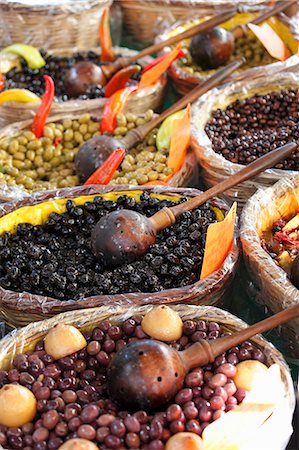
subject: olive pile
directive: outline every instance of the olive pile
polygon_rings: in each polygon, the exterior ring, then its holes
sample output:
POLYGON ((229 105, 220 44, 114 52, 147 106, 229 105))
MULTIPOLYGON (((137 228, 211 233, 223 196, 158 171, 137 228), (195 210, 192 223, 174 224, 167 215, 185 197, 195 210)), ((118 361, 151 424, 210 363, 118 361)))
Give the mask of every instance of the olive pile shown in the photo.
MULTIPOLYGON (((241 58, 246 58, 246 62, 242 66, 240 70, 243 70, 254 67, 269 64, 275 61, 266 50, 259 40, 253 36, 247 36, 245 36, 236 40, 234 50, 228 63, 232 62, 241 58)), ((182 69, 191 75, 200 77, 212 75, 215 71, 214 69, 210 70, 204 70, 194 63, 190 51, 190 47, 184 48, 186 52, 186 56, 176 61, 175 64, 182 69)))
MULTIPOLYGON (((98 448, 102 450, 118 449, 163 450, 186 449, 181 440, 183 431, 192 433, 193 439, 197 440, 207 426, 243 401, 248 391, 238 385, 237 375, 240 365, 263 366, 265 356, 261 350, 248 341, 218 356, 213 363, 200 368, 195 368, 185 377, 184 384, 173 400, 158 411, 152 412, 123 410, 110 399, 107 392, 107 367, 114 355, 126 345, 149 337, 143 329, 143 316, 135 316, 129 318, 120 324, 114 324, 107 320, 102 322, 91 331, 84 333, 85 345, 80 346, 80 350, 59 359, 46 352, 49 332, 45 339, 37 343, 33 351, 16 355, 10 370, 0 372, 0 389, 5 396, 3 389, 24 390, 29 394, 35 394, 28 405, 34 404, 37 414, 22 426, 0 425, 0 444, 9 449, 46 450, 81 448, 98 448), (96 443, 96 447, 81 447, 61 446, 69 440, 79 438, 96 443)), ((201 339, 216 339, 225 334, 219 323, 188 319, 183 322, 181 337, 169 343, 180 351, 201 339)), ((61 324, 67 332, 68 327, 61 324)), ((7 419, 3 413, 3 420, 7 419)), ((191 448, 203 448, 196 446, 191 448)))
MULTIPOLYGON (((3 182, 10 186, 19 186, 28 191, 36 191, 66 187, 70 187, 80 184, 75 169, 74 160, 81 144, 99 133, 99 120, 94 120, 88 113, 76 119, 66 119, 59 122, 49 123, 45 126, 42 138, 37 139, 31 131, 25 129, 15 136, 2 138, 0 142, 0 183, 3 182)), ((116 171, 112 184, 142 184, 152 180, 164 180, 171 172, 166 163, 169 150, 158 151, 155 144, 156 140, 156 129, 148 135, 144 141, 128 152, 119 171, 116 171)), ((131 129, 151 120, 154 111, 148 110, 142 118, 132 114, 119 114, 117 119, 118 125, 114 132, 117 138, 121 138, 131 129)))
MULTIPOLYGON (((295 88, 284 89, 284 90, 271 92, 267 94, 257 94, 244 100, 237 100, 231 104, 224 110, 218 109, 213 112, 211 118, 205 127, 205 131, 211 140, 214 152, 222 154, 228 160, 233 163, 248 164, 265 154, 291 141, 299 142, 299 90, 295 88)), ((299 153, 295 151, 291 156, 274 166, 280 169, 299 170, 299 153)))
POLYGON ((122 195, 116 202, 106 201, 99 197, 78 207, 71 199, 66 202, 67 213, 62 214, 52 213, 43 225, 35 226, 26 223, 18 225, 16 234, 5 233, 0 238, 0 285, 4 288, 19 292, 25 291, 65 300, 73 298, 78 300, 90 296, 104 294, 114 294, 134 292, 155 292, 172 288, 190 285, 199 279, 204 250, 207 226, 217 220, 213 209, 207 204, 191 212, 185 212, 173 226, 164 230, 158 234, 157 241, 144 256, 134 263, 111 269, 105 269, 103 262, 94 257, 91 248, 91 232, 99 219, 110 212, 124 208, 137 211, 149 217, 165 206, 173 206, 174 202, 167 200, 160 201, 145 192, 141 196, 139 204, 132 198, 122 195))

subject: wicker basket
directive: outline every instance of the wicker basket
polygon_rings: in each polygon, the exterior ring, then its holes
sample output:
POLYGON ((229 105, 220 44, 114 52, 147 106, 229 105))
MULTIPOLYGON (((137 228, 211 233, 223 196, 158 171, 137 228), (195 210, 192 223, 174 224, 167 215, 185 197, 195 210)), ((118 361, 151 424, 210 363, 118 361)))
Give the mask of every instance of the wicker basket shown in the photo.
MULTIPOLYGON (((178 61, 175 61, 168 70, 168 74, 172 82, 175 89, 179 94, 184 95, 194 88, 199 84, 203 83, 207 78, 213 74, 217 70, 203 71, 195 75, 189 73, 180 66, 178 61)), ((290 49, 292 54, 296 54, 298 47, 298 41, 299 35, 297 23, 296 19, 291 19, 281 12, 274 18, 268 19, 268 22, 272 27, 283 39, 290 49)), ((231 75, 230 79, 234 81, 254 78, 266 75, 270 72, 273 73, 282 69, 285 63, 279 62, 248 68, 244 70, 242 67, 231 75)), ((156 37, 155 41, 158 42, 165 40, 177 32, 181 32, 187 28, 208 18, 200 18, 194 19, 194 16, 191 21, 179 21, 170 27, 167 27, 165 31, 160 35, 156 37)), ((223 24, 223 28, 230 29, 236 25, 248 22, 252 18, 256 17, 257 14, 253 12, 247 12, 238 14, 223 24)), ((164 47, 163 52, 169 51, 170 47, 164 47)))
MULTIPOLYGON (((261 246, 260 240, 263 232, 270 229, 275 221, 282 217, 288 220, 298 213, 299 209, 299 174, 283 179, 273 186, 266 189, 260 189, 249 200, 242 213, 241 239, 243 247, 244 255, 247 265, 254 283, 258 289, 258 299, 260 303, 265 304, 272 314, 299 303, 299 291, 289 280, 285 271, 275 263, 271 257, 261 246)), ((283 326, 282 331, 283 336, 286 340, 286 348, 293 357, 299 358, 299 319, 296 319, 283 326)))
MULTIPOLYGON (((211 187, 226 179, 240 170, 245 167, 239 164, 232 163, 213 150, 211 142, 204 130, 205 126, 209 119, 211 114, 215 109, 220 108, 224 109, 237 99, 242 99, 250 97, 258 93, 267 93, 291 87, 298 87, 299 83, 299 77, 298 73, 287 70, 283 73, 274 74, 270 79, 266 77, 255 80, 227 84, 221 88, 213 90, 203 96, 193 105, 192 114, 192 121, 193 127, 192 132, 191 145, 197 155, 198 161, 203 170, 204 181, 207 186, 211 187)), ((225 192, 224 198, 234 201, 237 200, 240 207, 244 205, 249 197, 254 194, 258 187, 266 187, 273 184, 280 179, 285 177, 288 178, 293 174, 297 173, 293 171, 277 169, 269 169, 259 175, 225 192)))
MULTIPOLYGON (((90 330, 106 319, 110 320, 116 324, 120 324, 125 320, 135 315, 142 315, 152 308, 148 306, 130 308, 112 307, 104 307, 88 310, 74 311, 61 314, 51 319, 31 324, 24 328, 13 332, 5 337, 1 342, 0 355, 0 370, 8 370, 11 366, 12 361, 15 355, 34 349, 37 342, 44 338, 48 331, 52 329, 56 324, 61 323, 73 325, 84 331, 90 330)), ((275 449, 285 449, 291 433, 291 422, 295 404, 295 396, 289 369, 282 356, 275 347, 264 339, 261 335, 258 335, 250 340, 265 352, 267 365, 275 363, 279 365, 280 369, 284 395, 283 408, 276 408, 270 418, 265 422, 268 426, 260 428, 261 445, 259 448, 264 450, 270 446, 264 447, 265 444, 271 442, 275 439, 275 449)), ((230 332, 234 332, 246 327, 245 323, 231 314, 220 309, 212 307, 202 307, 186 305, 172 306, 180 315, 184 320, 191 319, 202 319, 208 321, 215 321, 221 325, 224 329, 230 332)))
POLYGON ((197 16, 202 17, 219 13, 236 6, 248 8, 253 7, 256 9, 270 2, 263 0, 244 0, 246 1, 224 0, 209 1, 203 0, 120 0, 122 9, 126 40, 127 39, 131 40, 134 44, 144 47, 152 43, 157 35, 166 27, 178 20, 186 20, 191 17, 197 16))
MULTIPOLYGON (((129 97, 125 107, 125 112, 133 112, 136 114, 141 114, 145 112, 149 109, 153 109, 155 111, 159 111, 163 103, 167 80, 166 76, 162 76, 154 85, 141 89, 129 97)), ((88 112, 98 114, 102 112, 107 100, 106 98, 99 98, 97 99, 84 100, 76 99, 70 100, 63 102, 54 102, 51 109, 51 115, 61 114, 65 115, 75 113, 83 113, 88 112)), ((33 103, 28 103, 24 104, 15 102, 8 102, 0 106, 0 128, 16 121, 28 119, 34 116, 39 104, 33 103)), ((50 52, 56 55, 61 55, 68 56, 83 49, 74 49, 66 48, 50 52)), ((137 52, 123 47, 115 47, 116 52, 124 56, 131 56, 137 52)), ((139 62, 146 64, 153 59, 150 57, 144 57, 139 62)), ((92 50, 100 54, 100 48, 93 48, 92 50)))
MULTIPOLYGON (((90 297, 77 301, 60 301, 48 297, 29 294, 25 292, 21 293, 5 290, 0 287, 0 314, 11 326, 22 326, 34 321, 50 317, 56 314, 69 310, 108 305, 123 305, 127 306, 134 305, 141 305, 150 303, 157 304, 173 304, 182 303, 211 305, 221 301, 235 274, 239 260, 239 246, 236 238, 234 244, 222 267, 205 279, 185 287, 172 289, 154 293, 135 293, 111 295, 102 295, 90 297)), ((144 191, 165 195, 175 199, 182 195, 195 196, 199 191, 191 189, 160 187, 145 187, 137 191, 135 186, 124 185, 104 186, 91 185, 69 189, 63 189, 55 191, 48 191, 34 195, 18 202, 3 204, 0 208, 0 217, 23 206, 34 205, 49 200, 61 198, 75 198, 88 195, 98 195, 115 192, 117 197, 125 193, 136 197, 144 191)), ((223 201, 216 199, 211 203, 218 206, 225 211, 229 208, 223 201)))
MULTIPOLYGON (((198 166, 195 154, 189 146, 189 148, 185 160, 180 170, 175 173, 167 183, 170 187, 185 187, 197 185, 198 179, 198 166)), ((0 204, 3 202, 16 201, 28 196, 29 194, 19 187, 15 186, 11 187, 0 182, 0 204)), ((31 125, 31 119, 26 121, 16 122, 0 129, 0 140, 5 137, 13 136, 31 125)), ((70 114, 51 116, 47 119, 47 122, 58 122, 67 118, 74 119, 79 118, 85 111, 83 111, 79 114, 70 114)), ((100 114, 94 114, 91 116, 99 120, 100 120, 100 114)), ((142 114, 140 114, 141 118, 142 114)))
POLYGON ((20 42, 39 47, 54 48, 59 48, 67 46, 72 47, 79 46, 83 48, 89 48, 96 45, 98 41, 98 23, 104 8, 111 6, 112 0, 60 0, 30 1, 18 0, 0 0, 0 28, 6 32, 1 33, 0 44, 0 49, 13 43, 20 42))

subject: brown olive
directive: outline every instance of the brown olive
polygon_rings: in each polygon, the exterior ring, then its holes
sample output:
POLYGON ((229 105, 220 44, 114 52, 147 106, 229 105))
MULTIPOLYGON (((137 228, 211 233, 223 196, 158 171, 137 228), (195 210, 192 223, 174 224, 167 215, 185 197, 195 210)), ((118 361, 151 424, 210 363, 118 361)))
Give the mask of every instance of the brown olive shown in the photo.
POLYGON ((298 254, 292 264, 291 269, 291 281, 298 290, 299 288, 299 256, 298 254))
POLYGON ((102 86, 106 84, 106 79, 100 67, 95 64, 87 61, 78 63, 71 68, 67 73, 64 80, 66 94, 72 97, 77 97, 86 93, 89 87, 98 85, 102 86))
POLYGON ((234 49, 234 39, 232 33, 220 27, 216 27, 212 29, 194 36, 191 42, 190 50, 192 57, 196 64, 205 70, 210 69, 215 69, 224 64, 227 63, 234 49))

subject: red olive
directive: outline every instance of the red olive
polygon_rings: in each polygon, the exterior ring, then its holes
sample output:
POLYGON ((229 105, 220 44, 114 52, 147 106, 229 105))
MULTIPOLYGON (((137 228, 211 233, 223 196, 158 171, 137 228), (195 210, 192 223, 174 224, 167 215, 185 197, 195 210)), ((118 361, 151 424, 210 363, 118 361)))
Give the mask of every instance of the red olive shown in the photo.
POLYGON ((190 51, 193 59, 195 63, 205 70, 214 69, 218 68, 218 67, 227 63, 234 49, 234 38, 232 33, 220 27, 216 27, 212 29, 194 36, 191 42, 190 51))
POLYGON ((92 86, 98 86, 96 85, 104 86, 107 82, 106 78, 103 73, 102 69, 97 65, 87 61, 75 64, 67 73, 65 77, 64 82, 66 94, 72 97, 77 97, 86 93, 88 89, 92 86))

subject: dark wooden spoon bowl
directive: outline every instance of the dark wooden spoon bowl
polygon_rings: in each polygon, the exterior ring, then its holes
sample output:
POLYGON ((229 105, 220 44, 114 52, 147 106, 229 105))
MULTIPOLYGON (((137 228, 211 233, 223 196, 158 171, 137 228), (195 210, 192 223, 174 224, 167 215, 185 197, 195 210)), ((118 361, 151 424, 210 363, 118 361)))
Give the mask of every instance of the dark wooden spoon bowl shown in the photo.
POLYGON ((213 362, 218 355, 260 333, 267 331, 299 316, 299 304, 242 330, 234 334, 211 340, 201 340, 183 351, 177 351, 172 347, 162 342, 149 339, 142 340, 126 346, 115 355, 108 368, 108 386, 110 396, 123 407, 130 409, 139 409, 152 410, 170 401, 181 388, 187 373, 193 368, 203 366, 213 362))
POLYGON ((296 142, 291 142, 279 148, 278 148, 259 158, 230 177, 199 195, 183 203, 181 203, 170 208, 164 208, 149 218, 135 211, 123 210, 113 212, 101 218, 94 228, 91 236, 93 253, 96 257, 101 259, 107 266, 116 266, 136 260, 148 251, 149 247, 155 243, 157 233, 175 223, 177 219, 184 212, 193 210, 212 198, 220 194, 242 182, 247 180, 255 176, 267 168, 275 166, 278 162, 284 159, 299 146, 296 142))

